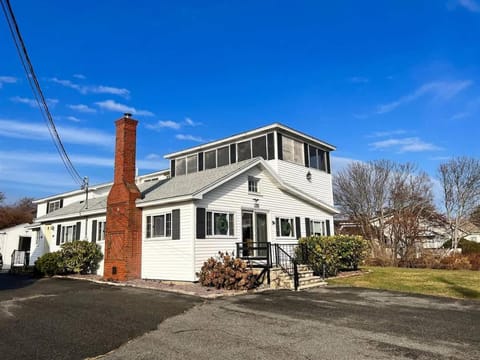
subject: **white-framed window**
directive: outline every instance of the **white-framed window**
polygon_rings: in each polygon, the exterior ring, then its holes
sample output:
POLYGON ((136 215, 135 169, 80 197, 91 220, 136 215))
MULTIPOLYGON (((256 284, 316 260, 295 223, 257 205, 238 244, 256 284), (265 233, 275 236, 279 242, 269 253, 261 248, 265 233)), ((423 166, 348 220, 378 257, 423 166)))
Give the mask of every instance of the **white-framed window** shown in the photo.
POLYGON ((260 179, 250 176, 248 178, 248 192, 253 193, 259 193, 259 183, 260 179))
POLYGON ((62 207, 62 202, 59 198, 59 200, 56 200, 48 202, 47 207, 47 213, 50 213, 59 209, 62 207))
POLYGON ((321 220, 312 220, 311 219, 310 224, 311 235, 320 236, 326 236, 326 225, 325 221, 321 220))
POLYGON ((104 241, 105 239, 106 221, 98 221, 97 226, 97 238, 96 236, 97 241, 104 241))
POLYGON ((176 176, 185 175, 186 173, 186 158, 184 157, 185 158, 180 158, 176 159, 175 166, 175 174, 176 176))
POLYGON ((75 239, 77 231, 77 227, 76 224, 72 224, 74 225, 70 225, 62 226, 61 230, 61 234, 60 243, 62 244, 67 242, 71 242, 79 239, 75 239))
POLYGON ((170 238, 172 235, 172 213, 167 213, 163 214, 149 216, 146 217, 146 239, 153 238, 170 238))
POLYGON ((292 218, 277 217, 275 222, 276 224, 276 233, 277 237, 294 237, 294 219, 292 218))
POLYGON ((206 211, 206 235, 211 236, 219 235, 228 236, 234 236, 234 214, 226 212, 206 211))

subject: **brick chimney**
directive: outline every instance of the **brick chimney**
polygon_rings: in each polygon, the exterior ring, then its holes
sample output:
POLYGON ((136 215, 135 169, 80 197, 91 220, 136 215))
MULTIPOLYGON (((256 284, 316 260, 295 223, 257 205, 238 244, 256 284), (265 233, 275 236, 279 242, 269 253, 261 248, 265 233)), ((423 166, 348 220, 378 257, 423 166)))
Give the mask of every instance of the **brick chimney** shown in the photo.
POLYGON ((138 122, 131 118, 131 114, 126 113, 123 117, 116 121, 116 143, 115 150, 114 183, 109 193, 107 200, 106 231, 105 242, 104 279, 124 281, 141 277, 141 227, 142 216, 141 209, 137 208, 135 201, 141 195, 135 183, 136 162, 136 129, 138 122))

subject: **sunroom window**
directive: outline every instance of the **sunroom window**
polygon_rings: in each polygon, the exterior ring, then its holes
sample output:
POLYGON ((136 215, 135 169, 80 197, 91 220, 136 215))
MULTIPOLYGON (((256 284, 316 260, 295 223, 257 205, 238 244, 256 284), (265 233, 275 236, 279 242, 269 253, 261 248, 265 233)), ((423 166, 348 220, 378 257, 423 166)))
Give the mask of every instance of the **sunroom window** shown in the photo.
POLYGON ((206 211, 207 223, 207 235, 215 235, 234 236, 234 214, 233 213, 206 211))
POLYGON ((276 220, 276 233, 277 237, 294 237, 294 222, 293 218, 283 218, 277 217, 276 220))

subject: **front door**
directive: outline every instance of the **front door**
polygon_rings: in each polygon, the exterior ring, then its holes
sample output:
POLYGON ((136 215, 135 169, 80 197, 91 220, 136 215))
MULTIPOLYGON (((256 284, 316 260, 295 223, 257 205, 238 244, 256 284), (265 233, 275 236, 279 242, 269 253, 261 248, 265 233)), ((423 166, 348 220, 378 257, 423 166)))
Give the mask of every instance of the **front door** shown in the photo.
POLYGON ((267 257, 267 252, 268 233, 267 226, 267 214, 260 212, 244 211, 242 214, 242 228, 243 256, 267 257))

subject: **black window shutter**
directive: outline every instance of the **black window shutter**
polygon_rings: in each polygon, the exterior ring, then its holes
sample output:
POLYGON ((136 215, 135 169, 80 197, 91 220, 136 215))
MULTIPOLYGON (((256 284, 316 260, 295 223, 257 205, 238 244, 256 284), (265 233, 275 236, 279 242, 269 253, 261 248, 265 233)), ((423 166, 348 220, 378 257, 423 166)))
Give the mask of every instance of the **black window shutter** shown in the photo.
POLYGON ((95 243, 96 242, 97 228, 97 220, 93 220, 92 223, 92 231, 91 242, 95 243))
POLYGON ((57 225, 57 232, 56 245, 60 245, 61 237, 61 225, 57 225))
POLYGON ((77 222, 76 225, 76 233, 75 240, 80 240, 81 228, 81 222, 77 222))
POLYGON ((46 212, 48 215, 49 211, 49 206, 50 202, 47 202, 47 207, 46 212))
POLYGON ((230 162, 231 164, 236 163, 236 144, 231 144, 230 147, 230 162))
POLYGON ((305 218, 306 235, 307 237, 311 235, 310 224, 310 218, 305 218))
POLYGON ((267 136, 267 156, 268 160, 271 160, 275 158, 274 135, 274 133, 268 133, 267 136))
POLYGON ((304 143, 304 158, 305 166, 308 167, 309 167, 309 147, 307 143, 304 143))
POLYGON ((195 236, 199 239, 205 239, 205 225, 206 213, 205 208, 203 208, 197 207, 196 212, 196 221, 197 221, 196 226, 196 230, 197 236, 195 236))
POLYGON ((282 135, 279 133, 277 133, 277 142, 278 158, 279 160, 283 160, 283 152, 282 139, 282 135))
POLYGON ((331 235, 330 226, 330 220, 326 220, 326 232, 327 236, 330 236, 331 235))
POLYGON ((278 218, 276 218, 276 236, 279 237, 280 235, 280 219, 278 218))
POLYGON ((175 161, 173 158, 170 162, 170 174, 172 178, 175 177, 175 161))
POLYGON ((198 155, 198 171, 203 171, 204 161, 204 154, 203 152, 199 152, 198 155))
POLYGON ((331 173, 330 161, 330 157, 329 152, 327 152, 325 153, 326 159, 326 167, 327 173, 331 173))
POLYGON ((180 209, 175 209, 173 210, 172 211, 172 239, 175 240, 179 240, 180 238, 180 209))
POLYGON ((295 217, 295 222, 296 234, 296 238, 299 239, 300 239, 301 235, 301 222, 300 217, 295 217))
POLYGON ((60 199, 60 208, 63 208, 63 199, 60 199))

